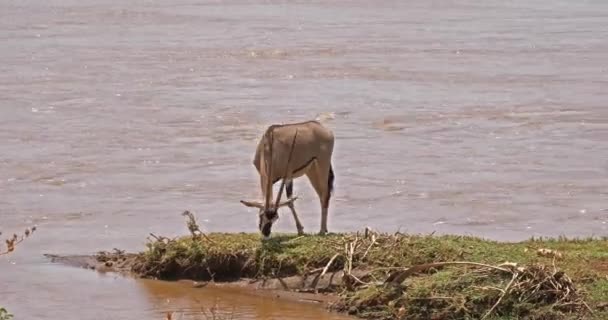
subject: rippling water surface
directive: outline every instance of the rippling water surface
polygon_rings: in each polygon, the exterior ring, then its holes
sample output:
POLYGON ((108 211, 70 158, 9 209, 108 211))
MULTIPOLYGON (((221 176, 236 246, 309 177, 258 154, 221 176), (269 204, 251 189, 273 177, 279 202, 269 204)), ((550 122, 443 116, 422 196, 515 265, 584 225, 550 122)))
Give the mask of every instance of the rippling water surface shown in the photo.
MULTIPOLYGON (((35 223, 41 230, 13 255, 0 261, 0 302, 22 319, 127 319, 160 318, 171 305, 189 305, 199 293, 174 285, 132 281, 48 264, 41 253, 88 253, 115 247, 140 251, 149 232, 174 236, 186 232, 180 213, 187 208, 195 212, 207 231, 256 231, 256 215, 238 202, 242 198, 259 198, 258 180, 251 162, 257 138, 268 124, 320 118, 335 132, 336 191, 330 211, 329 229, 346 232, 368 226, 385 231, 428 232, 470 234, 504 240, 519 240, 535 235, 608 236, 608 23, 607 1, 276 1, 129 1, 97 0, 5 1, 0 3, 0 229, 9 234, 35 223)), ((215 291, 202 294, 206 303, 216 296, 228 307, 239 301, 236 312, 243 318, 317 319, 322 313, 313 307, 278 303, 215 291)), ((301 218, 307 231, 319 231, 318 203, 307 181, 301 179, 295 186, 301 218)), ((296 231, 288 214, 278 225, 278 231, 296 231)))

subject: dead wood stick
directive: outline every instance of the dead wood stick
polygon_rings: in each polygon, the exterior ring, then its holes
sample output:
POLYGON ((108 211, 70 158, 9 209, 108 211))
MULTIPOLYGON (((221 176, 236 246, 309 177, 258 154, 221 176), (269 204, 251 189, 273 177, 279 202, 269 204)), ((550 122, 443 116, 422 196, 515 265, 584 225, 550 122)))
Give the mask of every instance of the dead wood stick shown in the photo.
POLYGON ((590 313, 591 314, 592 314, 593 316, 594 312, 590 306, 584 301, 582 301, 582 303, 590 313))
POLYGON ((507 285, 499 298, 493 306, 486 313, 481 319, 482 320, 486 319, 494 310, 497 307, 508 292, 511 286, 520 274, 518 272, 514 272, 511 280, 507 285))
POLYGON ((161 239, 157 236, 152 233, 150 233, 148 234, 157 240, 157 241, 161 241, 161 239))
POLYGON ((291 243, 301 239, 305 237, 306 236, 298 236, 285 242, 286 243, 291 243))
POLYGON ((357 277, 352 274, 347 275, 357 282, 363 285, 368 285, 370 284, 363 281, 357 277))
POLYGON ((347 273, 350 275, 352 271, 353 261, 354 256, 356 248, 357 248, 358 241, 359 239, 357 235, 352 243, 351 241, 348 245, 349 250, 347 250, 348 258, 348 266, 347 273))
POLYGON ((332 264, 334 261, 339 255, 337 252, 329 261, 322 271, 321 274, 316 277, 311 285, 312 287, 312 289, 316 289, 318 282, 327 272, 329 268, 332 264))
POLYGON ((314 269, 313 269, 305 272, 305 275, 309 275, 322 272, 324 268, 322 267, 314 269))
POLYGON ((433 296, 429 297, 422 297, 410 298, 410 300, 453 300, 454 298, 454 297, 436 296, 433 296))
POLYGON ((374 244, 376 243, 376 239, 375 235, 372 235, 371 240, 372 238, 372 241, 370 245, 368 247, 364 253, 364 254, 361 259, 361 260, 365 259, 365 258, 374 244))
POLYGON ((352 263, 354 252, 354 247, 353 243, 351 243, 347 246, 349 247, 348 254, 348 263, 347 274, 350 275, 352 271, 352 263))
POLYGON ((323 277, 327 272, 329 268, 332 264, 334 261, 339 255, 337 252, 330 260, 323 270, 321 274, 321 277, 323 277))

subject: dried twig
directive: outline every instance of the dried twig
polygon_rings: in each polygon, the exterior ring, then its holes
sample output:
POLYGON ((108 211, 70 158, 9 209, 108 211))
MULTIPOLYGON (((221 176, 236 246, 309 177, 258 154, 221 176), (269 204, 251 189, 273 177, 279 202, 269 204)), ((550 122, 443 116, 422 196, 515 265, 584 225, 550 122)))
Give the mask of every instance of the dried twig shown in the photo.
POLYGON ((519 273, 515 271, 511 280, 503 290, 502 294, 496 302, 486 313, 481 319, 486 319, 495 309, 500 303, 505 296, 509 291, 510 288, 515 281, 519 275, 519 273))
POLYGON ((290 243, 295 242, 301 239, 307 237, 303 235, 302 236, 298 236, 287 241, 284 243, 290 243))
POLYGON ((317 276, 316 276, 311 285, 312 289, 316 289, 316 287, 320 278, 322 278, 327 272, 329 268, 332 264, 334 261, 339 255, 337 252, 329 261, 325 267, 323 268, 321 273, 317 276))
POLYGON ((369 285, 369 284, 361 280, 352 274, 353 266, 353 261, 357 250, 362 242, 359 242, 359 233, 357 233, 354 239, 350 242, 344 242, 344 250, 346 258, 346 262, 344 267, 343 280, 346 285, 347 289, 353 289, 352 284, 353 279, 357 283, 364 285, 369 285))
POLYGON ((323 277, 327 272, 329 268, 332 264, 335 259, 339 256, 339 254, 335 254, 329 261, 328 263, 323 270, 321 274, 321 277, 323 277))
POLYGON ((594 314, 594 312, 590 306, 584 301, 581 301, 581 302, 586 308, 590 313, 590 314, 594 314))
POLYGON ((353 242, 348 243, 347 256, 347 264, 348 268, 347 269, 347 274, 349 275, 352 273, 353 261, 354 254, 359 240, 358 236, 356 236, 353 242))
POLYGON ((166 244, 170 242, 171 240, 169 238, 162 236, 156 236, 155 234, 151 233, 149 233, 150 236, 154 238, 157 242, 161 242, 166 244))
MULTIPOLYGON (((369 252, 372 247, 376 244, 376 238, 375 234, 372 234, 371 237, 372 240, 370 244, 365 252, 362 257, 361 260, 365 259, 365 258, 369 252)), ((366 230, 367 232, 367 229, 366 230)))

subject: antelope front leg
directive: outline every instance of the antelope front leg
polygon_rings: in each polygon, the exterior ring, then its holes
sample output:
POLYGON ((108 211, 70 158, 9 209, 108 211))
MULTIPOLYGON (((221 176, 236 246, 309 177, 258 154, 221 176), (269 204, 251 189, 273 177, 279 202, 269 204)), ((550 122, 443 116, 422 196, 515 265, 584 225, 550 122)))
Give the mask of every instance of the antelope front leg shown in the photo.
MULTIPOLYGON (((291 203, 288 205, 291 211, 295 221, 298 233, 298 235, 303 235, 304 233, 303 228, 295 210, 295 206, 294 203, 291 203)), ((287 197, 291 199, 293 195, 293 180, 289 180, 286 185, 286 191, 287 197)))
POLYGON ((304 229, 299 219, 295 210, 294 204, 293 203, 288 205, 293 215, 296 225, 298 233, 298 235, 303 235, 304 233, 304 229))

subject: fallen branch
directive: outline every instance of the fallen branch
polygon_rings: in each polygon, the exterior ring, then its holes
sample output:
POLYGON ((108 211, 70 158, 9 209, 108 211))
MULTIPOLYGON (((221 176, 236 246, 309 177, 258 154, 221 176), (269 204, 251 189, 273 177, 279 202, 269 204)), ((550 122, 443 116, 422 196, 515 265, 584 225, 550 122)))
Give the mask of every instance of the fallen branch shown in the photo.
POLYGON ((503 272, 511 273, 513 270, 497 266, 479 263, 473 262, 457 261, 452 262, 440 262, 423 264, 410 267, 398 272, 391 274, 385 281, 385 283, 400 284, 407 278, 413 274, 419 272, 427 270, 431 268, 452 265, 465 265, 481 267, 489 268, 497 270, 503 272))

